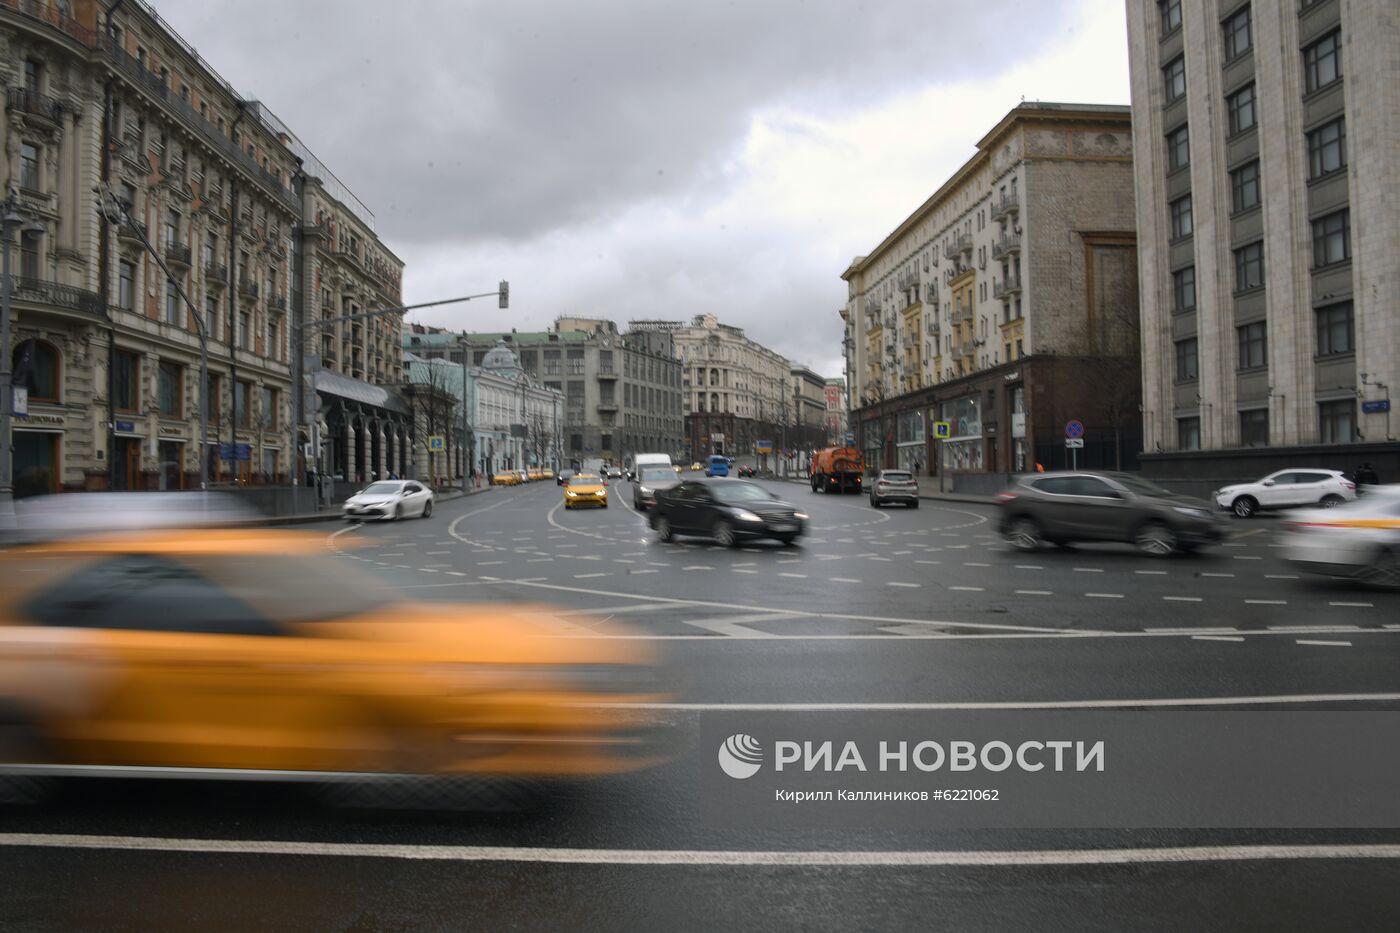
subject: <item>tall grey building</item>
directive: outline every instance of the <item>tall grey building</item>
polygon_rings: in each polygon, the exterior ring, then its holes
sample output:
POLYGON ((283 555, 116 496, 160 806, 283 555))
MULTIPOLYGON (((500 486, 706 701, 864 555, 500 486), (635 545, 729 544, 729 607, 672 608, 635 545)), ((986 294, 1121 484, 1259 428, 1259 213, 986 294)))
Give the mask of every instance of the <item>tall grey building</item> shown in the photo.
POLYGON ((1230 475, 1297 463, 1345 467, 1369 458, 1400 465, 1388 398, 1400 370, 1400 219, 1395 200, 1400 181, 1400 20, 1394 0, 1128 0, 1128 11, 1143 334, 1144 416, 1148 469, 1167 475, 1230 475))

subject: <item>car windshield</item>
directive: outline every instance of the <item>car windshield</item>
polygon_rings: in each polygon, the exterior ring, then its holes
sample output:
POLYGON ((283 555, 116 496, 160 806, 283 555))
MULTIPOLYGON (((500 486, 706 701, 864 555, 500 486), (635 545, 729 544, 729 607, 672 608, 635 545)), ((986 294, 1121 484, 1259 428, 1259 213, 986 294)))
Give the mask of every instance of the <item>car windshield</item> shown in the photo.
POLYGON ((879 476, 882 480, 894 482, 907 482, 913 479, 912 474, 901 471, 885 471, 879 476))
POLYGON ((589 474, 579 474, 571 477, 571 483, 581 483, 579 484, 595 483, 599 482, 599 478, 597 475, 589 474))
POLYGON ((770 501, 776 498, 760 486, 755 485, 745 482, 721 482, 709 486, 718 500, 725 503, 770 501))
POLYGON ((673 469, 669 467, 662 468, 643 468, 639 478, 642 482, 671 481, 675 481, 675 474, 673 469))
POLYGON ((395 494, 402 490, 404 484, 396 482, 375 482, 366 487, 361 493, 367 495, 386 495, 395 494))
POLYGON ((1116 473, 1108 475, 1113 481, 1133 492, 1141 495, 1157 497, 1172 496, 1177 494, 1135 474, 1116 473))

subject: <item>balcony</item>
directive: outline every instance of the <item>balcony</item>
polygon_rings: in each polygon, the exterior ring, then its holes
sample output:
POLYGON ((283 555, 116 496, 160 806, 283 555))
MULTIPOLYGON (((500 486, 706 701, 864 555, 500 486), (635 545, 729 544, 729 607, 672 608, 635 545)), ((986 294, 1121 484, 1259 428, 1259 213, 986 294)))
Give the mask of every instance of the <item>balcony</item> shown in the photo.
POLYGON ((600 369, 597 375, 598 380, 615 380, 618 378, 618 374, 610 368, 606 369, 600 369))
POLYGON ((616 400, 602 400, 597 403, 596 407, 599 412, 616 412, 618 409, 618 404, 616 400))
POLYGON ((33 117, 37 117, 55 126, 61 123, 63 105, 56 99, 32 92, 22 87, 12 87, 7 90, 7 107, 12 112, 20 112, 33 117))
POLYGON ((934 320, 926 321, 925 329, 925 333, 929 336, 935 337, 939 335, 941 330, 940 322, 934 320))
POLYGON ((270 311, 278 313, 285 313, 287 309, 287 299, 282 295, 270 297, 267 302, 267 306, 270 311))
POLYGON ((204 275, 206 284, 222 286, 226 286, 228 282, 228 271, 227 266, 213 262, 205 263, 204 270, 204 275))
POLYGON ((191 248, 187 245, 174 241, 166 243, 163 254, 167 263, 187 269, 191 267, 191 248))
POLYGON ((332 349, 328 348, 324 348, 321 352, 321 360, 323 366, 332 366, 338 363, 338 354, 332 349))
POLYGON ((1020 293, 1022 289, 1020 274, 1009 275, 1005 280, 994 280, 994 286, 993 290, 994 298, 999 300, 1020 293))
POLYGON ((992 257, 995 261, 1005 256, 1019 253, 1021 249, 1021 235, 1017 233, 1008 233, 1003 235, 993 244, 992 257))
POLYGON ((246 276, 240 276, 238 283, 238 292, 242 297, 255 300, 259 297, 259 284, 246 276))
POLYGON ((147 240, 148 236, 146 224, 135 221, 128 221, 117 225, 117 233, 119 240, 130 244, 143 245, 147 240))
POLYGON ((970 253, 972 249, 972 238, 971 234, 963 234, 951 239, 944 251, 945 258, 949 260, 955 259, 961 254, 965 252, 970 253))
POLYGON ((67 310, 99 318, 106 318, 106 307, 100 295, 80 288, 25 276, 12 276, 12 299, 18 302, 25 302, 67 310))
POLYGON ((999 201, 992 203, 990 216, 992 221, 996 221, 1005 216, 1019 213, 1019 194, 1014 193, 1002 197, 999 201))

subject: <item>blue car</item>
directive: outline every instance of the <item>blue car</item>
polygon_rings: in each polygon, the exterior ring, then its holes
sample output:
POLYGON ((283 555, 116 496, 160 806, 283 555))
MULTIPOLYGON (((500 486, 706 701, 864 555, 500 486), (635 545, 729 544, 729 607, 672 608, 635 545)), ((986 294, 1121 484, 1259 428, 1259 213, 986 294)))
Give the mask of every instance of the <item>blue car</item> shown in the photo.
POLYGON ((729 474, 729 461, 727 457, 719 455, 714 455, 708 458, 705 474, 708 477, 727 477, 729 474))

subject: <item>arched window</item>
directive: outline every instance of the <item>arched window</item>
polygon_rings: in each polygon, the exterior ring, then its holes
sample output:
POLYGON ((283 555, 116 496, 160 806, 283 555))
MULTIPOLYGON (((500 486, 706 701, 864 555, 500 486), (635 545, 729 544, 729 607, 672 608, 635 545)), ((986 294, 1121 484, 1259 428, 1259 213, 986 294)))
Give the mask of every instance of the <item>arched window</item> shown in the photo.
POLYGON ((713 392, 710 396, 710 410, 713 412, 720 412, 719 403, 719 395, 713 392))
POLYGON ((60 368, 59 352, 50 344, 35 339, 31 339, 18 344, 14 349, 12 359, 14 385, 26 387, 31 401, 50 402, 55 403, 59 402, 60 368))

